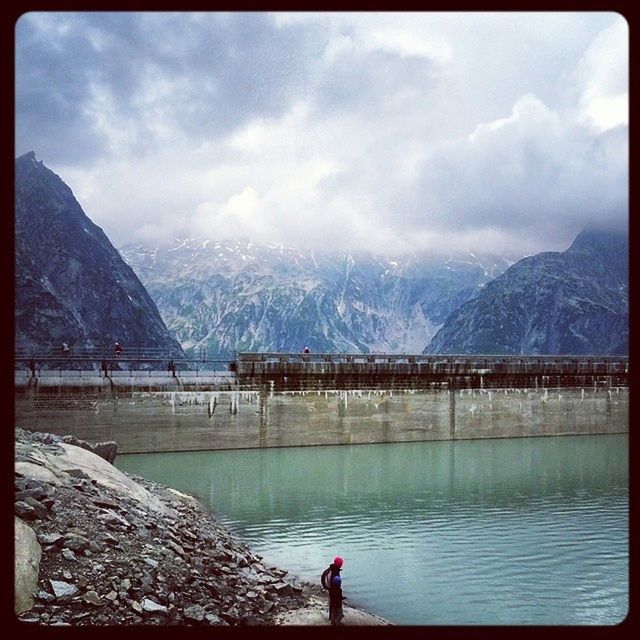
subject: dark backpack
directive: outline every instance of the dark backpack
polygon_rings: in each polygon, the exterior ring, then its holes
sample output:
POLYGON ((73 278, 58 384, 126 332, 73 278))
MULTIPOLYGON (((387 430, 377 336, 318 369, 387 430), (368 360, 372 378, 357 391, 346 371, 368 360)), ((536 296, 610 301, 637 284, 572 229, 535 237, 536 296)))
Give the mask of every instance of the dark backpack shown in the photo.
POLYGON ((321 575, 320 581, 323 588, 328 590, 329 589, 330 577, 331 567, 326 568, 321 575))
POLYGON ((336 567, 332 564, 322 572, 320 581, 324 589, 329 590, 331 585, 331 581, 334 576, 338 575, 338 571, 336 567))

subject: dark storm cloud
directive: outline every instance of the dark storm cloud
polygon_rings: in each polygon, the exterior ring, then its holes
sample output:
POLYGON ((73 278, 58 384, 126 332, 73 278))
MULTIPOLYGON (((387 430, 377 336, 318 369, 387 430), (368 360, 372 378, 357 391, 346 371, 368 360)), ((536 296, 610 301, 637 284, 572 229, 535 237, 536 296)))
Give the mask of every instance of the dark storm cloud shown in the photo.
POLYGON ((72 13, 56 17, 39 14, 35 21, 29 13, 19 20, 16 31, 16 80, 17 144, 19 150, 38 149, 51 160, 57 161, 70 150, 57 149, 65 141, 88 160, 105 152, 106 138, 91 115, 96 90, 109 104, 115 122, 134 124, 136 132, 131 145, 152 149, 156 137, 148 121, 160 111, 163 122, 196 141, 225 134, 253 116, 277 116, 289 109, 292 97, 305 91, 302 68, 315 49, 308 44, 318 27, 311 25, 294 25, 278 29, 265 14, 72 13), (168 83, 169 87, 157 100, 153 98, 153 83, 168 83))
POLYGON ((33 24, 27 14, 19 20, 16 27, 16 146, 18 154, 30 150, 37 150, 52 161, 67 160, 73 162, 101 155, 104 151, 104 141, 101 135, 87 136, 87 131, 92 129, 92 120, 84 112, 84 106, 89 98, 89 81, 96 62, 96 53, 84 36, 71 35, 65 38, 64 49, 59 43, 33 24))

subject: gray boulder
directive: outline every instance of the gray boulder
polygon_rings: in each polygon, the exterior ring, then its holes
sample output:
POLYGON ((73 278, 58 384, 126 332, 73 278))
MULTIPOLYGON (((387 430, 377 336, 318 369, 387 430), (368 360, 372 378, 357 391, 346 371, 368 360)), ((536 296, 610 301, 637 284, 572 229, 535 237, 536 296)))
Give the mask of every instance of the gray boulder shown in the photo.
POLYGON ((15 587, 15 596, 14 607, 17 615, 32 608, 34 604, 33 594, 37 591, 39 569, 42 552, 35 531, 19 518, 14 517, 14 526, 15 553, 14 557, 15 587))
POLYGON ((70 598, 78 594, 79 590, 74 584, 68 583, 64 581, 54 580, 50 580, 50 584, 57 599, 63 599, 70 598))
POLYGON ((79 439, 72 435, 66 435, 62 437, 62 441, 85 449, 101 457, 111 464, 115 461, 117 454, 117 443, 114 441, 107 441, 98 443, 94 443, 79 439))

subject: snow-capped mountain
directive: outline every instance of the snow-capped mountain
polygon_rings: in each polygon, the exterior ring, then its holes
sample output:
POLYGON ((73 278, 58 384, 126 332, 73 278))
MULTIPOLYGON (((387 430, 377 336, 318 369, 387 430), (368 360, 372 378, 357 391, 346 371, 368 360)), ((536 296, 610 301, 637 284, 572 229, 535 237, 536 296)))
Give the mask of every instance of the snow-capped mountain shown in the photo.
POLYGON ((624 355, 628 353, 629 327, 629 268, 628 235, 624 232, 586 230, 580 233, 566 252, 546 252, 522 259, 484 287, 477 297, 454 310, 426 348, 424 353, 566 354, 624 355))
POLYGON ((246 241, 216 241, 180 239, 170 245, 150 247, 132 243, 120 248, 121 255, 137 274, 158 306, 164 320, 185 349, 197 353, 206 348, 206 354, 230 355, 235 351, 301 351, 305 345, 315 352, 352 352, 420 353, 452 310, 478 293, 482 285, 506 269, 514 260, 493 256, 477 257, 471 254, 446 258, 415 256, 392 258, 366 254, 351 255, 313 251, 302 251, 277 245, 267 245, 246 241))
POLYGON ((30 152, 15 160, 15 344, 17 349, 40 350, 60 347, 63 341, 78 347, 111 347, 116 339, 127 347, 142 346, 167 348, 177 354, 182 353, 181 348, 164 324, 154 303, 132 270, 123 260, 102 230, 87 217, 68 186, 30 152))

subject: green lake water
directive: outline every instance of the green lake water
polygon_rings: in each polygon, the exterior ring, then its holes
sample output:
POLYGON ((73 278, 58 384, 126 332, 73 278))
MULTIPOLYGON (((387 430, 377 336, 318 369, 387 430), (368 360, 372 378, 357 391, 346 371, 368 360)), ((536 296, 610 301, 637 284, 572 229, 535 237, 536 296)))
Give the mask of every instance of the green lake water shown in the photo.
POLYGON ((268 561, 314 582, 336 553, 344 557, 343 588, 349 602, 403 625, 614 625, 627 615, 629 597, 628 436, 624 434, 459 441, 120 455, 115 462, 119 468, 194 495, 218 515, 219 520, 268 561))

